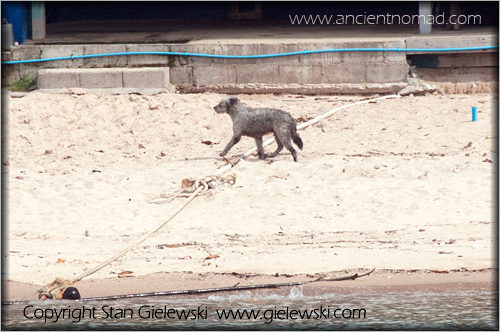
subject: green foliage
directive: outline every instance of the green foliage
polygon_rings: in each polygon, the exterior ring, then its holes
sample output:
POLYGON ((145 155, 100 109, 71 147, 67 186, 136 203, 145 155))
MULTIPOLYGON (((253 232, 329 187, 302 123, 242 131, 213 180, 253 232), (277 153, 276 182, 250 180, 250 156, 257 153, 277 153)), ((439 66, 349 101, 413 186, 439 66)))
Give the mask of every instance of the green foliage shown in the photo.
POLYGON ((19 81, 9 84, 8 84, 4 87, 11 91, 28 91, 30 87, 36 85, 36 80, 28 76, 24 76, 24 77, 19 80, 19 81))

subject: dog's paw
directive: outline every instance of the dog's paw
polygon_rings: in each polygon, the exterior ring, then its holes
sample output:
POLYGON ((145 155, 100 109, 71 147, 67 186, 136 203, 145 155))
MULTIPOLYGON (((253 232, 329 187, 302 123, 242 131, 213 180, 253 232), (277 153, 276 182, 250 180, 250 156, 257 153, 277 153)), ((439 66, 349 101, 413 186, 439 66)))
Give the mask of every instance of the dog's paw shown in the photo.
POLYGON ((223 157, 224 156, 228 153, 226 152, 222 152, 218 154, 220 155, 219 156, 223 157))

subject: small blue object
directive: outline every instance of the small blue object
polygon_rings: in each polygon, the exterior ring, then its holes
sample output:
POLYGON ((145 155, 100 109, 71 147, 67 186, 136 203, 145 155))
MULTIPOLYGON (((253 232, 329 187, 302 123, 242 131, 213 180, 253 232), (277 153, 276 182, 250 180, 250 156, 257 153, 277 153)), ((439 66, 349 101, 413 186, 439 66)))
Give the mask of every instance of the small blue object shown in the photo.
POLYGON ((475 122, 477 121, 477 107, 472 107, 472 121, 475 122))

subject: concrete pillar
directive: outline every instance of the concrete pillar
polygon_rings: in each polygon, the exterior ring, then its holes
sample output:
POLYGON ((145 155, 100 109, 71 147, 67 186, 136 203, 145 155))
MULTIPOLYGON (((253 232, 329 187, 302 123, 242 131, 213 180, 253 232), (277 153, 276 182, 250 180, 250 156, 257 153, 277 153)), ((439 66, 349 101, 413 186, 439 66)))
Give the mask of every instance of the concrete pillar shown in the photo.
POLYGON ((41 1, 32 2, 32 40, 40 40, 45 38, 46 34, 46 27, 45 6, 45 2, 41 1))
MULTIPOLYGON (((431 17, 428 15, 432 15, 432 2, 430 1, 420 1, 419 4, 419 15, 424 15, 427 19, 431 17)), ((420 34, 431 34, 432 32, 432 25, 427 23, 426 24, 426 20, 420 20, 419 25, 419 30, 420 34)))

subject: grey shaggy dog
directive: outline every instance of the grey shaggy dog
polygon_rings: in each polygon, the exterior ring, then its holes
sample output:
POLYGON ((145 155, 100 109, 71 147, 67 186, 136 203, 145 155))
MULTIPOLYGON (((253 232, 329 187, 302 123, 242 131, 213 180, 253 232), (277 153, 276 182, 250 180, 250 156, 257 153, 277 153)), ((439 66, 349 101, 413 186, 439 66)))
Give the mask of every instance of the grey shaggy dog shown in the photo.
POLYGON ((295 162, 297 162, 297 153, 291 144, 292 140, 302 151, 303 143, 297 132, 296 122, 290 114, 282 110, 269 108, 250 108, 243 104, 238 98, 231 96, 226 96, 221 101, 214 109, 218 113, 228 113, 232 119, 234 135, 225 148, 220 154, 220 156, 225 156, 233 146, 239 142, 242 135, 254 138, 257 146, 259 159, 264 159, 270 157, 274 157, 285 147, 290 151, 295 162), (269 155, 264 153, 262 136, 269 133, 274 133, 275 138, 278 145, 276 151, 269 155))

